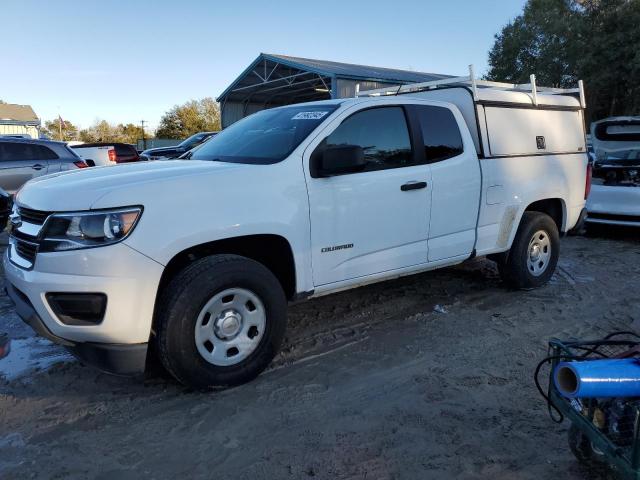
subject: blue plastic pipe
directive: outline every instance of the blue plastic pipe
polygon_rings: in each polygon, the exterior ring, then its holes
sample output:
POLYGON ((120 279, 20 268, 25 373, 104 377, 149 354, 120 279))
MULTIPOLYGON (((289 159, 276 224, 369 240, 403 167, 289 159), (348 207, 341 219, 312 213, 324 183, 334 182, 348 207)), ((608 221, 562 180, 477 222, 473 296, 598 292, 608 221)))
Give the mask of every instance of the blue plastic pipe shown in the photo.
POLYGON ((557 389, 563 396, 571 398, 601 398, 624 397, 640 397, 640 359, 631 358, 629 359, 609 359, 562 362, 557 365, 554 374, 554 383, 557 389))

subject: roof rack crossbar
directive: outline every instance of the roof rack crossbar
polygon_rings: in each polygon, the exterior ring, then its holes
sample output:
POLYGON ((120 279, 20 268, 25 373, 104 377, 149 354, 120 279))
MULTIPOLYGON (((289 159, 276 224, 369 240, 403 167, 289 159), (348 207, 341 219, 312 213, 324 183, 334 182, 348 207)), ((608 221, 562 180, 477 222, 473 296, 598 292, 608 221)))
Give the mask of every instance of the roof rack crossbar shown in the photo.
POLYGON ((387 87, 371 90, 363 90, 359 91, 358 96, 373 96, 394 95, 398 93, 405 93, 409 92, 420 91, 441 85, 446 85, 450 84, 467 82, 470 80, 468 76, 456 77, 426 82, 402 85, 392 85, 387 87))
POLYGON ((469 65, 469 77, 471 82, 473 99, 476 102, 478 98, 477 93, 477 82, 475 78, 474 68, 473 64, 469 65))
POLYGON ((531 90, 533 103, 536 107, 538 104, 537 92, 536 85, 536 79, 534 74, 530 74, 530 80, 531 90))
POLYGON ((514 91, 521 91, 531 93, 533 102, 537 105, 538 99, 538 93, 558 95, 579 94, 582 108, 586 108, 584 88, 582 80, 578 80, 578 88, 566 89, 567 88, 544 87, 537 86, 535 75, 530 75, 530 83, 522 84, 518 84, 481 80, 475 78, 474 69, 474 65, 469 65, 469 75, 425 82, 401 85, 392 85, 387 87, 369 90, 360 90, 355 93, 357 97, 396 95, 402 93, 414 93, 422 91, 429 90, 449 85, 466 85, 470 86, 473 94, 474 100, 477 100, 477 93, 478 87, 486 87, 514 91))

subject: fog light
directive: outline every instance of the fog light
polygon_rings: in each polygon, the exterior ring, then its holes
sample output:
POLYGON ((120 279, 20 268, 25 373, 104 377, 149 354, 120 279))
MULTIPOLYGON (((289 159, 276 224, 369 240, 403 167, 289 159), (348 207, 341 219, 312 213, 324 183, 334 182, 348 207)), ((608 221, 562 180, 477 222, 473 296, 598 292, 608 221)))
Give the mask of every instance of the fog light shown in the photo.
POLYGON ((106 310, 107 296, 102 293, 47 293, 46 298, 50 306, 54 313, 61 322, 67 325, 86 326, 97 325, 102 322, 106 310))

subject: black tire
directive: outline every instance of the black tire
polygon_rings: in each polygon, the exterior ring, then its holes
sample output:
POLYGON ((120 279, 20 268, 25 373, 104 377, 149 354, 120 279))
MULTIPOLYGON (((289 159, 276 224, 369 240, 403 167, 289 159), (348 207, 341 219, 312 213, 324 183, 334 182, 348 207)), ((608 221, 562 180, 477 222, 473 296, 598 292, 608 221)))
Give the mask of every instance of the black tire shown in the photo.
POLYGON ((579 462, 580 463, 587 466, 591 466, 593 462, 591 457, 592 451, 589 440, 575 425, 571 424, 567 433, 568 437, 568 444, 571 451, 579 462))
POLYGON ((236 255, 214 255, 196 261, 177 274, 163 291, 157 312, 157 336, 158 354, 163 365, 177 380, 185 385, 198 389, 242 384, 253 379, 267 367, 278 351, 284 337, 287 320, 287 301, 281 285, 271 271, 256 261, 236 255), (213 365, 199 353, 195 337, 196 322, 206 303, 217 294, 230 288, 245 289, 255 294, 262 303, 266 316, 264 332, 255 349, 249 356, 237 364, 229 366, 213 365))
POLYGON ((519 289, 529 289, 539 287, 547 283, 555 271, 560 251, 560 240, 557 226, 551 217, 543 213, 537 212, 524 212, 511 248, 505 260, 497 264, 502 279, 509 287, 519 289), (533 236, 539 232, 544 232, 549 243, 550 255, 544 263, 544 268, 537 276, 530 269, 534 268, 529 265, 530 243, 534 241, 533 236))
POLYGON ((588 437, 581 432, 579 428, 572 424, 571 425, 567 434, 567 439, 569 443, 569 448, 578 461, 583 465, 590 467, 592 467, 596 464, 591 447, 591 443, 588 437))
POLYGON ((570 425, 568 432, 568 444, 571 451, 579 462, 583 465, 591 468, 601 470, 606 464, 606 459, 603 453, 595 451, 588 437, 582 433, 580 429, 573 424, 570 425))

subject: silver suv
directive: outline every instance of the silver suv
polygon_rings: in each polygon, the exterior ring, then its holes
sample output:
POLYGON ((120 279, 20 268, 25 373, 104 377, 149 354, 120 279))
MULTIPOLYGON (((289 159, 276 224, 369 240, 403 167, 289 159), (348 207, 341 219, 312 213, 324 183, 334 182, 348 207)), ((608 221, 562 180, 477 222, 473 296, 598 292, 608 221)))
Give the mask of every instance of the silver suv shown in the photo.
POLYGON ((86 163, 64 143, 45 140, 37 140, 4 136, 0 136, 0 187, 12 195, 25 183, 31 179, 40 176, 61 171, 87 167, 86 163))

